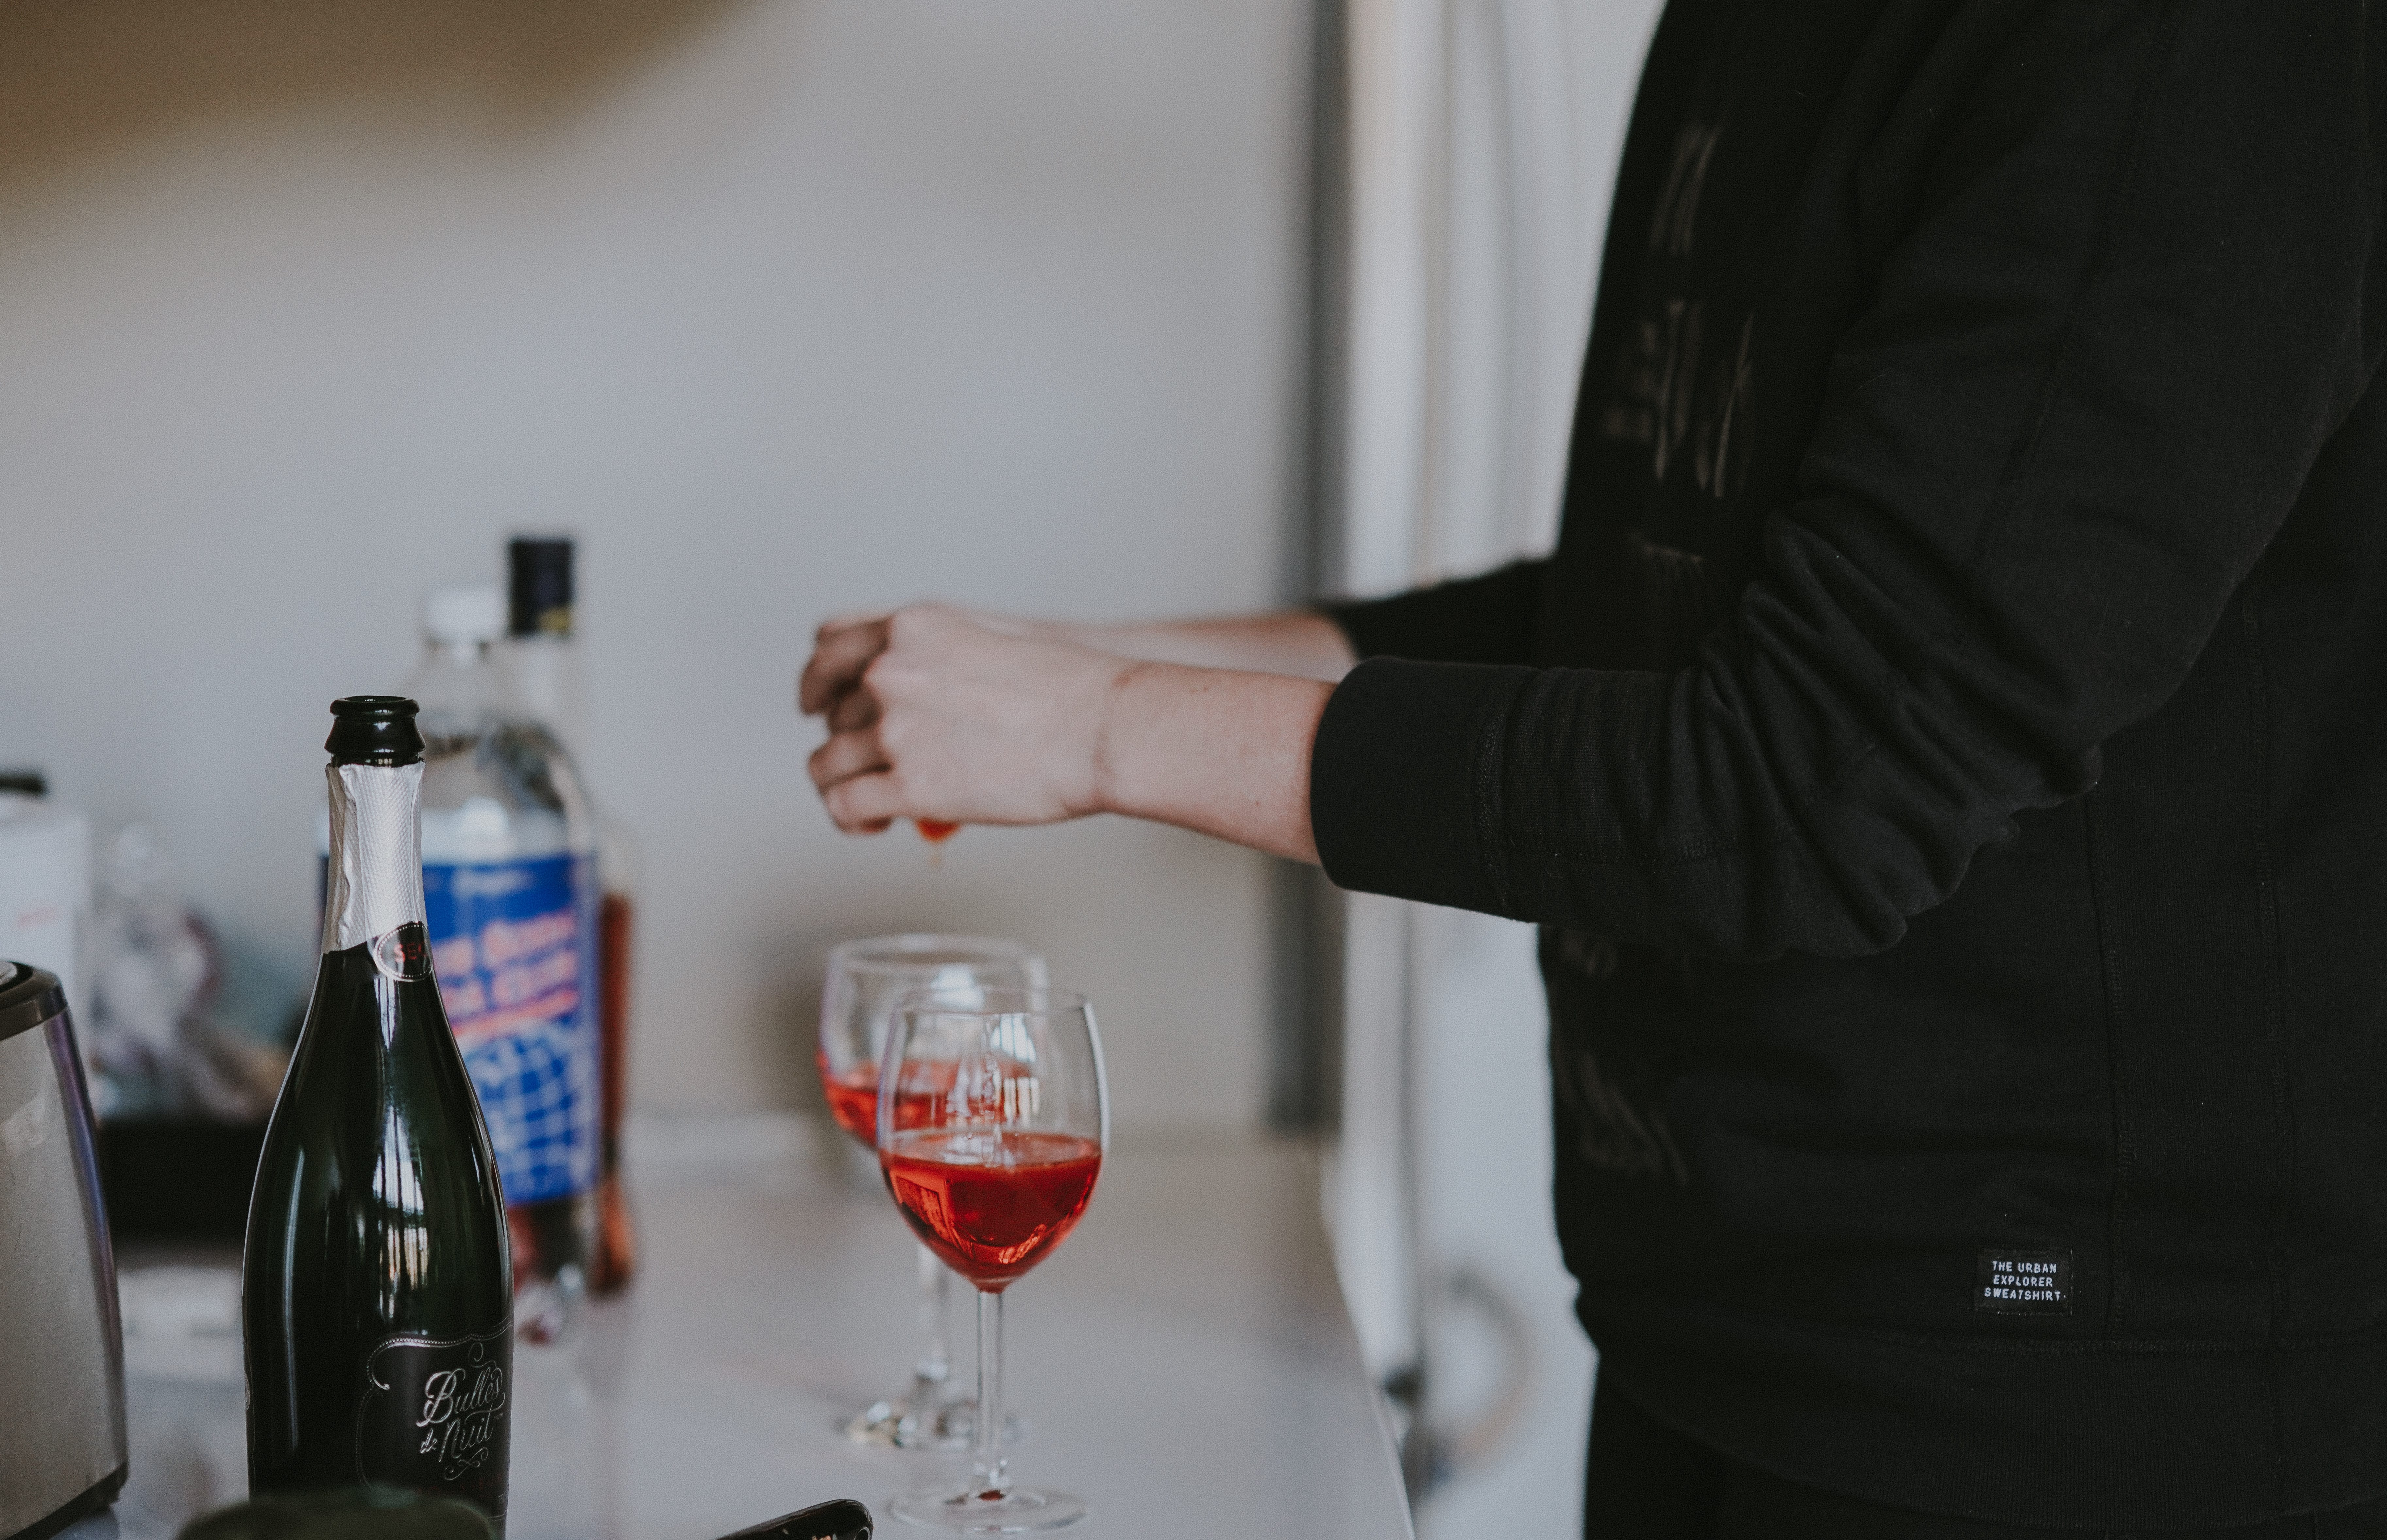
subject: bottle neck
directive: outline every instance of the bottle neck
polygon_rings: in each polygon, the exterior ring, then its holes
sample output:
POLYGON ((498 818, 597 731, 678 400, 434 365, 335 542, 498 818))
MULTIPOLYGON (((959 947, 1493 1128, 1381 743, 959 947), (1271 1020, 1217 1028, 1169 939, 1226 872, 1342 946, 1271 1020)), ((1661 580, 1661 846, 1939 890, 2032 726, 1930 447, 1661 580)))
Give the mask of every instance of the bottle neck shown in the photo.
POLYGON ((571 605, 558 605, 518 618, 508 633, 509 640, 518 643, 538 637, 569 641, 574 636, 573 611, 571 605))
POLYGON ((587 708, 578 647, 569 633, 536 633, 512 638, 508 649, 504 665, 514 700, 532 719, 545 725, 575 763, 582 761, 586 746, 587 708))
POLYGON ((469 669, 481 665, 490 657, 491 644, 481 640, 457 640, 431 639, 426 641, 429 666, 433 668, 469 669))
POLYGON ((359 764, 334 764, 326 770, 330 799, 330 842, 322 946, 324 953, 347 950, 426 918, 421 861, 420 801, 423 765, 419 763, 393 767, 359 764))
POLYGON ((406 692, 420 702, 422 730, 428 746, 437 752, 451 751, 458 740, 474 738, 496 724, 520 716, 520 707, 489 643, 475 640, 458 642, 428 641, 422 664, 405 684, 406 692))

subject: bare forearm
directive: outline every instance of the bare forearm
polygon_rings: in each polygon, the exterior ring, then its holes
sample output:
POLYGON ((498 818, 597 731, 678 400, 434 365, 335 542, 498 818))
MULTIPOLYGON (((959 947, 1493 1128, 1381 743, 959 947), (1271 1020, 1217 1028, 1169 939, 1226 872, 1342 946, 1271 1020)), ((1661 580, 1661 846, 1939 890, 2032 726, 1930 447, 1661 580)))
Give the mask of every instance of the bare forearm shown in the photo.
POLYGON ((1145 663, 1127 670, 1111 688, 1096 748, 1095 794, 1103 810, 1168 823, 1292 859, 1314 863, 1318 858, 1309 823, 1308 781, 1311 745, 1332 688, 1329 683, 1277 674, 1145 663))
POLYGON ((1324 616, 1307 610, 1257 615, 1149 624, 1099 625, 1049 623, 1042 629, 1052 637, 1121 657, 1216 670, 1229 670, 1331 681, 1339 680, 1358 661, 1342 630, 1324 616))

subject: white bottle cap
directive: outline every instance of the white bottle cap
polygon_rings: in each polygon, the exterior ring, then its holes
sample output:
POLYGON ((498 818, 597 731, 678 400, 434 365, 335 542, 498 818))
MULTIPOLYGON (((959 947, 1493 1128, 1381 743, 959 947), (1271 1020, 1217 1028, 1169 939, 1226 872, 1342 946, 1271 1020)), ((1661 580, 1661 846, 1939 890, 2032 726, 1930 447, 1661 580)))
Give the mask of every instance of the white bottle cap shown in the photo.
POLYGON ((444 646, 495 642, 506 635, 507 609, 503 591, 494 584, 436 587, 426 597, 423 607, 423 630, 428 640, 444 646))

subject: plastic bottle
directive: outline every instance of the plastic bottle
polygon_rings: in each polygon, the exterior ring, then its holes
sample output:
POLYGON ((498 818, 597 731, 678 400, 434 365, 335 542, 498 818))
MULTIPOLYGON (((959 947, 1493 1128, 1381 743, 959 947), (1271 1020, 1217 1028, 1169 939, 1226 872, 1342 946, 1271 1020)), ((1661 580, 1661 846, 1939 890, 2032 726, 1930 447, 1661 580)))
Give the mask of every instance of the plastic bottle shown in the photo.
POLYGON ((495 586, 436 588, 424 604, 425 660, 404 688, 420 704, 425 759, 421 806, 427 923, 443 1001, 482 1102, 504 1188, 512 1245, 517 1332, 526 1342, 552 1341, 568 1331, 587 1286, 600 1151, 597 827, 568 753, 517 700, 492 650, 506 632, 506 600, 495 586))

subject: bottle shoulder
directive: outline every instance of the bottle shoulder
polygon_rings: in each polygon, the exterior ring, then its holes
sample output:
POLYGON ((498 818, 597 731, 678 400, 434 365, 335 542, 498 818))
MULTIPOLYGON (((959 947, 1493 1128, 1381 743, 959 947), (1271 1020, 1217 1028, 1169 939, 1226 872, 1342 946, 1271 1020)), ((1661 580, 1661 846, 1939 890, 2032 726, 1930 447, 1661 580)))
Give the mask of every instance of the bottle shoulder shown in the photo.
POLYGON ((459 864, 535 858, 558 853, 591 853, 597 847, 599 829, 573 764, 541 726, 529 722, 495 722, 466 735, 427 736, 422 809, 423 854, 425 862, 459 864))
POLYGON ((361 946, 325 954, 308 1017, 268 1130, 251 1204, 244 1285, 255 1308, 326 1308, 345 1321, 360 1309, 388 1330, 478 1324, 502 1315, 511 1289, 502 1191, 476 1096, 429 981, 398 981, 380 976, 361 946))
POLYGON ((417 722, 425 748, 421 805, 424 860, 436 864, 493 863, 561 853, 595 854, 599 839, 597 821, 576 766, 564 744, 521 697, 499 653, 433 647, 402 687, 420 707, 417 722))
POLYGON ((361 1131, 383 1142, 419 1143, 435 1164, 455 1155, 488 1155, 477 1099, 433 979, 396 980, 380 974, 361 945, 325 954, 268 1133, 268 1144, 317 1141, 335 1130, 361 1131))

